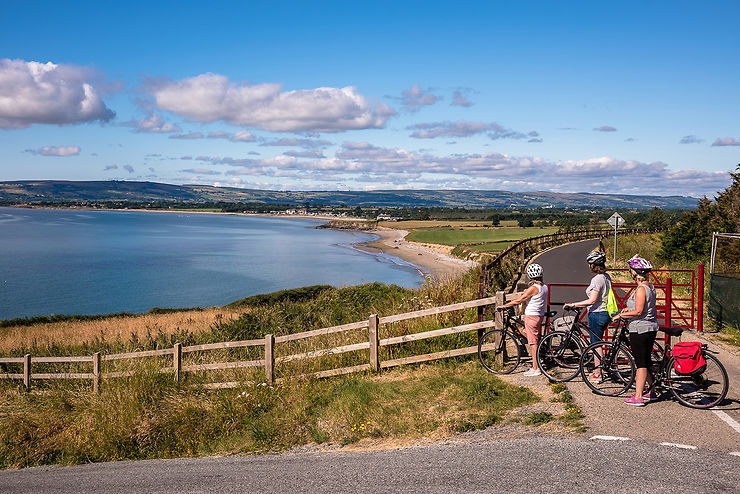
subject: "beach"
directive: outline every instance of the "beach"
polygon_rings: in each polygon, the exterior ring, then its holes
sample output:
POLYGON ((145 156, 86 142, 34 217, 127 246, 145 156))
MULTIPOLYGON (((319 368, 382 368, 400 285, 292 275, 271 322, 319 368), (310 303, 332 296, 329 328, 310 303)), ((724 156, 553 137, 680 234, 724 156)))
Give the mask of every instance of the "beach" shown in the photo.
POLYGON ((422 244, 404 241, 408 231, 385 228, 378 228, 362 232, 378 235, 380 239, 355 245, 357 249, 375 253, 381 252, 388 255, 394 256, 419 267, 422 272, 430 275, 440 281, 457 278, 478 265, 476 261, 465 261, 449 254, 453 247, 438 245, 422 244))

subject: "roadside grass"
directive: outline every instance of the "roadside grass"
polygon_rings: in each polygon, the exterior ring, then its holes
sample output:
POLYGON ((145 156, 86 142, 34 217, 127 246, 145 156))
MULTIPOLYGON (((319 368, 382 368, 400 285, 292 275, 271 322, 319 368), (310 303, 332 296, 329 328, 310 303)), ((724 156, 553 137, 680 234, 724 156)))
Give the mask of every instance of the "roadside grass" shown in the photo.
POLYGON ((237 389, 209 391, 197 386, 179 386, 153 368, 107 386, 97 395, 86 390, 55 387, 29 394, 6 388, 0 395, 0 467, 24 467, 48 464, 73 464, 102 461, 278 451, 299 445, 327 443, 349 445, 362 440, 440 438, 462 431, 483 428, 499 422, 509 410, 539 400, 528 388, 508 384, 487 373, 474 360, 402 368, 377 375, 367 374, 326 380, 292 379, 273 386, 265 384, 246 384, 237 389))

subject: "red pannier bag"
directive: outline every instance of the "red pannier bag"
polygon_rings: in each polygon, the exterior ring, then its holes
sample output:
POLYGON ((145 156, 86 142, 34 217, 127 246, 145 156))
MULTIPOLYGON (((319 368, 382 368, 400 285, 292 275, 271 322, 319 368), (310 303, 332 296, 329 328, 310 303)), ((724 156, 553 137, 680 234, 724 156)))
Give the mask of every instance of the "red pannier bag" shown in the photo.
POLYGON ((706 367, 706 362, 702 353, 702 344, 699 342, 678 342, 673 346, 674 368, 680 374, 697 374, 703 372, 706 367))

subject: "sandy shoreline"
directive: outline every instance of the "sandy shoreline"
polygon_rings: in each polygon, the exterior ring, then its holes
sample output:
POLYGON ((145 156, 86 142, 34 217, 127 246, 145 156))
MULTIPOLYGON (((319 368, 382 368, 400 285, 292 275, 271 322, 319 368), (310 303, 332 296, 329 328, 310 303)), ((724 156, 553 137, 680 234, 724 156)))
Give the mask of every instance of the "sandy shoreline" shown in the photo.
POLYGON ((441 251, 446 246, 440 246, 439 251, 423 245, 405 241, 404 237, 409 233, 404 230, 400 230, 384 228, 379 228, 362 232, 378 235, 380 239, 353 245, 358 249, 373 253, 382 253, 399 258, 420 268, 421 272, 429 275, 438 280, 454 279, 461 276, 479 264, 474 261, 466 261, 441 251))

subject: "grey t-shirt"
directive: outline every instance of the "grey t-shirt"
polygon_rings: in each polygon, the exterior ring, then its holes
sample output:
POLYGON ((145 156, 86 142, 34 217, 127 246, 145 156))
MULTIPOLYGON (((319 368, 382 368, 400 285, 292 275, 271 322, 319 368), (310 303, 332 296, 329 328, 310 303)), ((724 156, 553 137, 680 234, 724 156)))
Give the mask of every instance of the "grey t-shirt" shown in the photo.
POLYGON ((612 281, 607 273, 595 275, 592 279, 589 286, 586 290, 586 296, 590 297, 592 291, 597 291, 599 294, 594 304, 588 307, 588 312, 606 312, 608 292, 611 286, 612 281))
MULTIPOLYGON (((645 333, 658 330, 656 306, 656 301, 657 295, 654 286, 650 285, 642 285, 645 289, 645 301, 642 314, 631 318, 629 322, 629 332, 645 333)), ((637 289, 634 290, 627 301, 627 309, 631 311, 635 310, 636 304, 635 296, 636 298, 637 289)))

